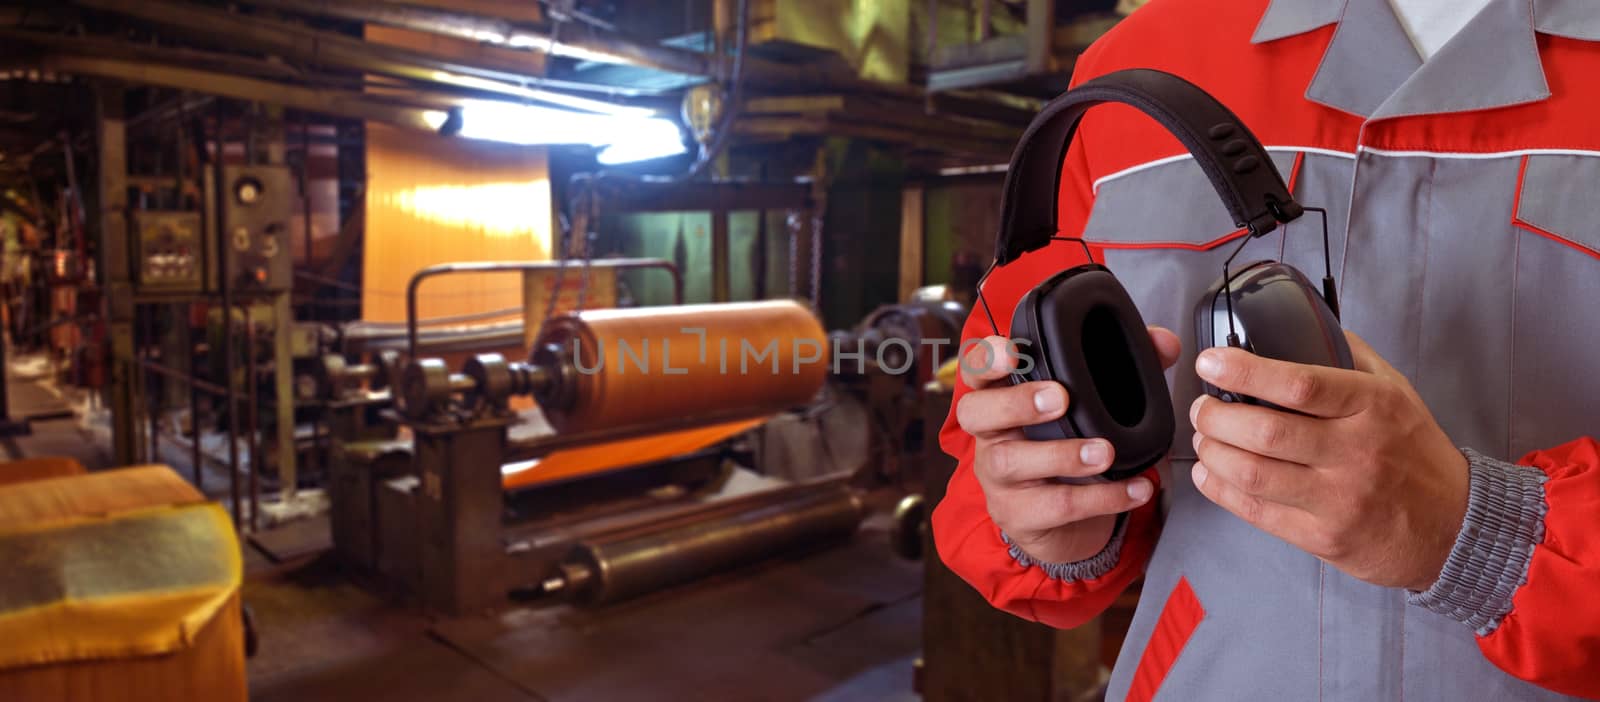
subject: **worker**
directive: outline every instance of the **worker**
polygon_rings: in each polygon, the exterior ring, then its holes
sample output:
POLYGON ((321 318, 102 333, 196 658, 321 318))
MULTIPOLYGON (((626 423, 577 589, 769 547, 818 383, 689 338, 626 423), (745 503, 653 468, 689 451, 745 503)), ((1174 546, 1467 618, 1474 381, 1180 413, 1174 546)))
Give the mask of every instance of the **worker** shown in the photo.
MULTIPOLYGON (((1027 441, 1018 428, 1060 417, 1073 398, 1060 384, 1003 382, 1016 358, 980 311, 969 318, 963 338, 974 339, 941 444, 961 462, 932 521, 941 559, 997 608, 1056 627, 1074 627, 1097 615, 1142 575, 1139 605, 1108 685, 1109 700, 1537 700, 1600 696, 1600 446, 1593 437, 1600 422, 1600 137, 1594 76, 1600 75, 1600 6, 1585 0, 1152 0, 1091 46, 1076 63, 1074 84, 1123 68, 1152 68, 1175 73, 1214 94, 1258 134, 1301 203, 1328 208, 1333 266, 1356 367, 1355 371, 1274 362, 1236 349, 1194 350, 1192 311, 1239 235, 1195 161, 1156 122, 1123 105, 1090 110, 1065 158, 1059 189, 1059 231, 1085 237, 1131 293, 1167 366, 1179 427, 1166 464, 1128 481, 1075 485, 1052 479, 1096 474, 1111 463, 1112 447, 1104 440, 1027 441), (1226 403, 1201 393, 1201 380, 1294 410, 1226 403)), ((981 290, 1002 331, 1022 293, 1085 255, 1059 242, 994 271, 981 290)), ((1241 261, 1279 257, 1304 271, 1323 270, 1322 240, 1313 216, 1249 244, 1241 261)))

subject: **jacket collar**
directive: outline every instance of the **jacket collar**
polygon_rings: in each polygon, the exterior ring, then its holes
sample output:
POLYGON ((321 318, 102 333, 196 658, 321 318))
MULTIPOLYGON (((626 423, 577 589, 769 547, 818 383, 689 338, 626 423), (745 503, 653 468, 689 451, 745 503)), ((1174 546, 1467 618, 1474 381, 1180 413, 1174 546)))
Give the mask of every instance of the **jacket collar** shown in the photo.
POLYGON ((1592 10, 1593 0, 1494 0, 1426 63, 1421 60, 1386 0, 1271 0, 1256 29, 1251 43, 1276 41, 1333 24, 1338 25, 1305 94, 1306 99, 1370 119, 1488 109, 1548 99, 1549 94, 1534 32, 1590 41, 1600 41, 1600 16, 1592 10))

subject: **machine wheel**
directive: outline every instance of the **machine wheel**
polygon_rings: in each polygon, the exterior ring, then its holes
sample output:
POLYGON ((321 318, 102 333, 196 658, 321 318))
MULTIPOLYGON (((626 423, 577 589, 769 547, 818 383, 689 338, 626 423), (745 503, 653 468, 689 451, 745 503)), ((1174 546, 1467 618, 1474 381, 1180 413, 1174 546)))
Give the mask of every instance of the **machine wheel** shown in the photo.
POLYGON ((897 555, 908 560, 916 561, 923 559, 924 545, 924 533, 927 528, 927 517, 924 498, 921 494, 910 494, 901 499, 894 510, 892 528, 890 533, 891 549, 897 555))

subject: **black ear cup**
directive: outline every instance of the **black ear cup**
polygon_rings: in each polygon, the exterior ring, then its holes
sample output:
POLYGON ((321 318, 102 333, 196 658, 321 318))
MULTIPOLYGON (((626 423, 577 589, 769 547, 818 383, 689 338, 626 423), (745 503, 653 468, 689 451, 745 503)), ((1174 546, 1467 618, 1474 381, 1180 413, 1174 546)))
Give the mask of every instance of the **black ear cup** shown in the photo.
MULTIPOLYGON (((1230 345, 1229 334, 1237 340, 1237 346, 1258 356, 1295 363, 1350 369, 1354 367, 1352 354, 1339 322, 1330 305, 1302 272, 1284 262, 1258 261, 1242 268, 1228 278, 1219 278, 1197 301, 1194 312, 1197 350, 1230 345)), ((1284 409, 1255 398, 1222 390, 1208 383, 1202 383, 1205 393, 1222 400, 1284 409)))
POLYGON ((1062 383, 1069 395, 1067 413, 1057 420, 1027 427, 1023 431, 1030 440, 1055 440, 1075 438, 1104 438, 1114 446, 1115 459, 1107 471, 1093 479, 1063 479, 1067 482, 1117 481, 1134 477, 1162 458, 1170 449, 1174 433, 1174 414, 1165 375, 1144 321, 1128 293, 1109 270, 1097 264, 1086 264, 1062 271, 1030 291, 1017 303, 1010 334, 1027 360, 1012 377, 1013 383, 1047 380, 1062 383))
MULTIPOLYGON (((1200 88, 1172 74, 1146 69, 1129 69, 1094 78, 1051 101, 1029 126, 1013 153, 1003 189, 1001 221, 994 262, 997 269, 1058 239, 1078 241, 1093 258, 1086 241, 1061 235, 1058 199, 1062 166, 1081 116, 1093 106, 1109 102, 1133 106, 1160 124, 1183 144, 1214 188, 1235 224, 1249 232, 1236 249, 1311 210, 1322 214, 1326 275, 1321 298, 1293 268, 1294 285, 1254 273, 1222 298, 1236 309, 1222 316, 1225 326, 1218 333, 1213 310, 1196 308, 1203 347, 1223 344, 1237 325, 1242 348, 1275 358, 1268 345, 1291 343, 1286 359, 1342 366, 1350 356, 1336 318, 1337 305, 1329 255, 1326 211, 1297 203, 1264 147, 1233 113, 1200 88), (1268 294, 1254 291, 1270 284, 1268 294)), ((1023 429, 1028 439, 1106 438, 1115 447, 1114 464, 1099 477, 1065 482, 1115 481, 1134 477, 1169 453, 1175 429, 1174 409, 1159 358, 1140 314, 1124 288, 1104 266, 1088 264, 1060 272, 1026 294, 1015 309, 1010 334, 1029 362, 1012 375, 1013 383, 1046 380, 1064 384, 1070 397, 1063 418, 1023 429)), ((993 323, 980 283, 978 299, 993 323)), ((1208 292, 1201 305, 1217 298, 1208 292)))

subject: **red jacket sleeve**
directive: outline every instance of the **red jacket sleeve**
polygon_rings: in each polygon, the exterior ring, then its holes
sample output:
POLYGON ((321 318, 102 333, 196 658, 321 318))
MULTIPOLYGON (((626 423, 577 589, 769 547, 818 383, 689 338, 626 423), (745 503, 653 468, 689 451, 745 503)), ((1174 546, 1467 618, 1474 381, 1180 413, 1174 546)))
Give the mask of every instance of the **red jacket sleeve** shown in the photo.
POLYGON ((1490 632, 1477 638, 1481 651, 1500 668, 1517 677, 1558 692, 1587 698, 1600 697, 1600 608, 1594 600, 1600 584, 1600 444, 1593 438, 1584 438, 1547 450, 1531 452, 1518 463, 1537 468, 1545 474, 1543 533, 1528 562, 1526 580, 1511 596, 1511 609, 1490 632))
MULTIPOLYGON (((1070 582, 1052 579, 1039 566, 1022 566, 1012 556, 997 527, 987 513, 984 495, 970 466, 972 439, 948 421, 941 440, 947 451, 962 450, 961 461, 944 498, 933 513, 932 522, 935 544, 942 562, 971 585, 993 606, 1014 615, 1058 628, 1074 628, 1103 612, 1143 571, 1161 529, 1156 499, 1129 514, 1117 564, 1100 578, 1070 582)), ((1160 485, 1155 470, 1148 475, 1160 485)))
MULTIPOLYGON (((946 494, 931 516, 936 549, 945 564, 980 592, 995 607, 1028 619, 1063 628, 1075 627, 1100 613, 1143 572, 1159 531, 1158 500, 1152 500, 1131 514, 1123 526, 1123 539, 1117 564, 1099 578, 1071 582, 1052 579, 1039 566, 1023 566, 1014 559, 987 510, 984 494, 972 469, 974 441, 956 422, 954 408, 968 388, 958 381, 951 410, 941 432, 941 446, 960 462, 946 494)), ((963 331, 963 342, 995 334, 989 315, 1000 330, 1008 330, 1015 304, 1027 290, 1061 269, 1085 262, 1085 254, 1077 243, 1053 242, 1050 246, 1028 254, 990 275, 983 287, 983 302, 976 303, 963 331)), ((1059 192, 1059 230, 1075 237, 1082 232, 1093 203, 1092 180, 1084 145, 1086 141, 1081 133, 1068 150, 1059 192)), ((1088 67, 1092 50, 1080 62, 1073 82, 1093 78, 1094 70, 1088 67)), ((1153 469, 1147 473, 1159 485, 1159 478, 1153 469)))

